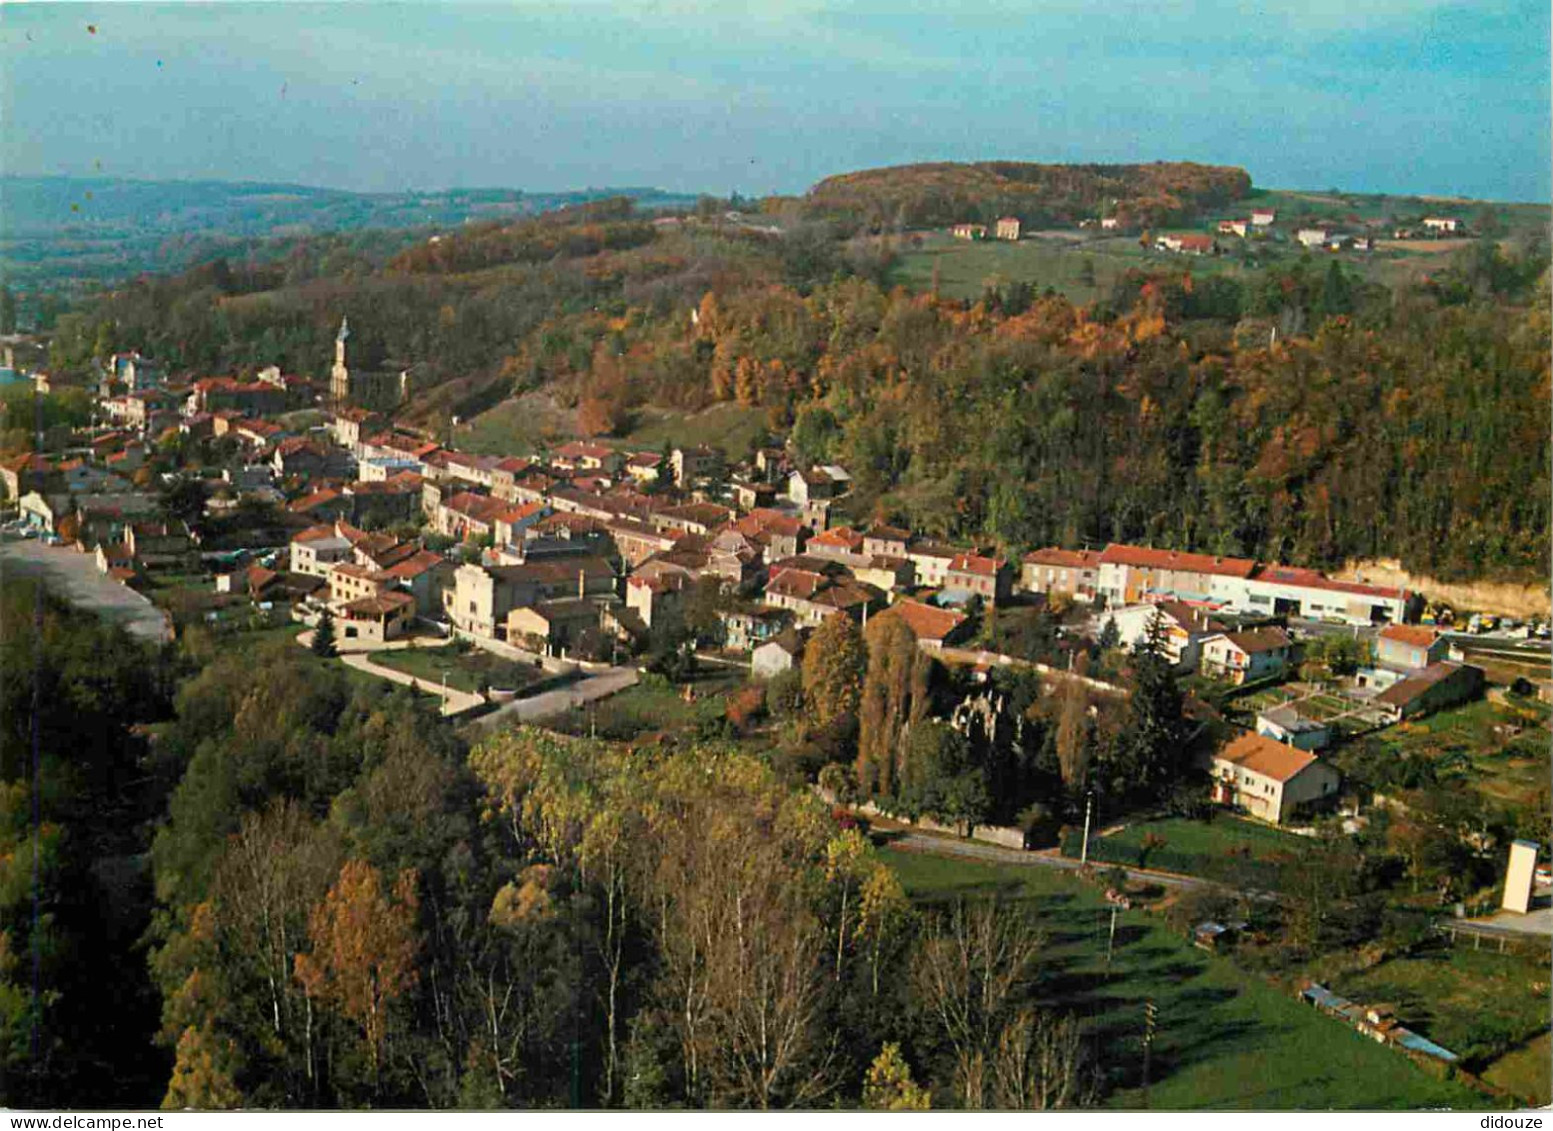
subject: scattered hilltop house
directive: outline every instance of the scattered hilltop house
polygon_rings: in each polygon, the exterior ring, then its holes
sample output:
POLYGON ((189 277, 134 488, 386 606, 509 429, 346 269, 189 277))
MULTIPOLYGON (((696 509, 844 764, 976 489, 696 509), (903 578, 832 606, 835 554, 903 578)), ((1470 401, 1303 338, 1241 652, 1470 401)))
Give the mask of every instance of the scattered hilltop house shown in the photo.
POLYGON ((1301 228, 1296 233, 1296 241, 1306 248, 1311 248, 1324 246, 1330 238, 1330 232, 1325 228, 1301 228))
POLYGON ((1319 751, 1331 742, 1330 728, 1325 724, 1301 715, 1295 707, 1277 707, 1258 713, 1256 721, 1256 732, 1264 737, 1306 751, 1319 751))
POLYGON ((1444 217, 1425 217, 1422 222, 1425 229, 1434 232, 1455 232, 1460 228, 1460 223, 1456 218, 1444 217))
POLYGON ((806 639, 795 629, 789 627, 772 639, 755 647, 751 657, 751 671, 756 678, 769 679, 783 672, 791 670, 801 662, 806 639))
POLYGON ((1202 674, 1215 678, 1226 679, 1237 685, 1282 673, 1292 664, 1294 645, 1287 633, 1274 625, 1241 631, 1214 635, 1202 640, 1199 668, 1202 674))
POLYGON ((1276 221, 1276 211, 1272 209, 1253 209, 1250 217, 1252 225, 1259 228, 1272 226, 1276 221))
POLYGON ((959 641, 963 636, 968 620, 964 614, 930 605, 903 597, 885 610, 875 615, 874 621, 892 618, 901 620, 913 633, 920 648, 927 651, 938 651, 959 641))
POLYGON ((1307 813, 1335 799, 1342 775, 1314 754, 1253 732, 1244 732, 1213 756, 1211 768, 1213 802, 1239 808, 1258 818, 1279 824, 1307 813))
POLYGON ((1448 659, 1449 645, 1447 639, 1430 627, 1392 624, 1385 626, 1377 635, 1375 643, 1375 658, 1378 665, 1396 670, 1411 671, 1422 669, 1448 659))
POLYGON ((1395 722, 1426 714, 1474 699, 1481 694, 1484 682, 1484 671, 1474 665, 1444 661, 1431 664, 1380 692, 1371 702, 1395 722))
POLYGON ((1120 218, 1113 216, 1100 218, 1100 228, 1103 230, 1116 230, 1120 228, 1120 218))
POLYGON ((1155 243, 1157 247, 1180 254, 1199 255, 1212 254, 1216 249, 1216 245, 1212 237, 1192 234, 1182 235, 1167 235, 1159 236, 1155 243))
POLYGON ((1073 551, 1052 547, 1033 551, 1025 555, 1021 564, 1020 586, 1025 592, 1051 595, 1060 594, 1087 602, 1093 600, 1097 590, 1099 576, 1100 556, 1098 552, 1085 550, 1073 551))
POLYGON ((1006 560, 987 556, 972 552, 961 552, 952 558, 945 572, 942 586, 947 591, 979 596, 986 600, 1001 600, 1008 597, 1010 590, 1010 572, 1006 560))
POLYGON ((1016 241, 1020 240, 1021 222, 1017 217, 1002 217, 997 220, 995 231, 996 238, 1000 240, 1016 241))
POLYGON ((955 238, 969 240, 985 240, 987 236, 987 228, 984 224, 960 223, 951 227, 951 235, 955 238))
POLYGON ((1219 220, 1217 227, 1218 233, 1222 235, 1232 234, 1244 238, 1248 233, 1251 223, 1249 219, 1243 218, 1219 220))

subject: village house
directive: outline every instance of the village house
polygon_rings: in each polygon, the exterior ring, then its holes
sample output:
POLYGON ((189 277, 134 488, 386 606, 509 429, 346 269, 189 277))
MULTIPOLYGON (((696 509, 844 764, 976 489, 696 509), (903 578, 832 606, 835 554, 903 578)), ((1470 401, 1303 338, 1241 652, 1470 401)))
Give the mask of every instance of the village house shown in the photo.
POLYGON ((771 483, 736 480, 732 485, 736 505, 742 511, 749 511, 774 505, 778 496, 776 487, 771 483))
POLYGON ((414 598, 416 615, 429 618, 440 615, 443 609, 443 593, 452 585, 454 565, 440 555, 428 550, 419 550, 387 567, 382 571, 393 578, 402 591, 409 593, 414 598))
POLYGON ((801 662, 805 644, 805 637, 795 628, 787 628, 771 639, 754 648, 751 657, 751 674, 758 679, 769 679, 784 672, 792 670, 801 662))
POLYGON ((677 448, 672 451, 670 461, 675 483, 682 488, 688 489, 696 480, 719 476, 726 460, 722 450, 702 444, 692 448, 677 448))
POLYGON ((126 584, 135 578, 136 574, 134 555, 125 543, 100 543, 95 548, 94 555, 98 571, 104 575, 126 584))
POLYGON ((660 530, 650 525, 629 519, 617 518, 605 522, 605 530, 612 541, 623 563, 629 568, 634 568, 655 554, 671 550, 679 536, 678 532, 660 530))
POLYGON ((1215 803, 1232 806, 1271 823, 1283 823, 1336 800, 1341 774, 1314 754, 1252 732, 1242 733, 1211 758, 1212 799, 1215 803))
POLYGON ((1162 249, 1180 254, 1197 255, 1205 255, 1216 251, 1216 245, 1212 237, 1193 234, 1178 235, 1168 234, 1157 237, 1156 246, 1162 249))
POLYGON ((676 570, 672 572, 652 572, 645 574, 635 574, 627 578, 625 586, 625 606, 639 617, 642 625, 649 629, 656 623, 661 625, 668 614, 677 615, 682 605, 684 589, 693 582, 687 573, 676 570))
POLYGON ((47 457, 34 453, 25 453, 14 457, 0 464, 0 483, 4 484, 6 498, 17 500, 29 492, 43 489, 54 467, 47 457))
POLYGON ((1258 628, 1209 636, 1201 641, 1201 654, 1198 667, 1202 674, 1212 678, 1225 679, 1237 685, 1280 674, 1292 664, 1294 646, 1286 632, 1275 626, 1258 628))
POLYGON ((767 605, 791 611, 802 626, 811 627, 831 616, 841 614, 860 617, 872 606, 883 604, 884 594, 880 590, 848 578, 836 563, 799 558, 792 564, 780 562, 772 565, 763 600, 767 605))
POLYGON ((911 531, 883 524, 875 524, 863 533, 863 552, 871 558, 876 557, 906 558, 908 546, 911 541, 911 531))
POLYGON ((349 475, 352 469, 348 454, 336 447, 324 444, 302 437, 291 437, 280 440, 275 446, 270 465, 277 477, 286 478, 293 476, 339 478, 349 475))
POLYGON ((864 535, 848 526, 830 528, 807 539, 804 554, 837 562, 848 567, 867 565, 872 557, 864 551, 864 535))
POLYGON ((1225 235, 1231 234, 1244 238, 1247 234, 1250 227, 1250 219, 1242 218, 1220 220, 1217 225, 1218 234, 1225 235))
POLYGON ((354 482, 346 484, 342 489, 350 501, 350 516, 352 521, 374 525, 384 525, 412 521, 416 516, 421 495, 422 481, 420 476, 412 472, 403 472, 383 482, 354 482))
POLYGON ((517 546, 526 540, 527 532, 553 513, 550 507, 541 502, 514 505, 503 504, 503 509, 493 512, 492 530, 495 544, 517 546))
POLYGON ((1380 666, 1401 671, 1419 670, 1448 658, 1449 647, 1448 640, 1431 627, 1388 624, 1377 635, 1375 642, 1375 661, 1380 666))
POLYGON ((1296 233, 1296 241, 1304 247, 1311 248, 1324 246, 1330 238, 1330 231, 1325 228, 1301 228, 1296 233))
POLYGON ((290 503, 288 508, 291 512, 305 516, 314 523, 331 522, 349 518, 353 511, 353 502, 340 487, 322 487, 290 503))
POLYGON ((563 445, 556 450, 551 459, 553 465, 569 470, 582 470, 601 471, 607 474, 618 472, 625 463, 625 457, 613 449, 601 444, 591 442, 575 441, 563 445))
POLYGON ((180 522, 157 522, 130 522, 125 529, 125 544, 135 562, 143 569, 178 568, 197 563, 197 547, 186 525, 180 522))
POLYGON ((1020 240, 1021 222, 1017 217, 1001 217, 996 222, 995 235, 998 240, 1016 241, 1020 240))
POLYGON ((1454 233, 1459 229, 1460 223, 1456 218, 1444 217, 1425 217, 1422 222, 1425 229, 1437 233, 1445 232, 1454 233))
POLYGON ((363 436, 369 435, 381 427, 382 418, 369 410, 358 408, 343 408, 334 413, 330 426, 337 444, 359 457, 363 436))
POLYGON ((541 602, 530 607, 515 609, 508 614, 505 637, 510 644, 537 653, 558 654, 574 646, 585 631, 598 628, 600 621, 600 604, 595 600, 572 597, 541 602))
POLYGON ((724 628, 724 646, 733 651, 751 651, 777 636, 792 623, 792 615, 786 610, 757 608, 746 610, 725 610, 718 614, 724 628))
POLYGON ((858 581, 886 591, 911 589, 915 583, 915 568, 908 559, 875 554, 861 564, 856 564, 849 567, 853 577, 858 581))
POLYGON ((361 598, 373 596, 397 587, 395 578, 383 571, 351 561, 334 563, 328 570, 329 600, 331 606, 338 607, 361 598))
POLYGON ((955 238, 969 240, 984 240, 987 236, 987 228, 984 224, 961 223, 951 226, 951 235, 955 238))
POLYGON ((1301 715, 1295 707, 1284 706, 1265 710, 1256 716, 1256 732, 1260 735, 1305 751, 1318 751, 1331 743, 1331 730, 1326 724, 1301 715))
POLYGON ((990 557, 976 553, 961 553, 952 558, 946 570, 942 584, 946 591, 979 596, 986 600, 1002 600, 1008 598, 1010 591, 1010 574, 1006 560, 990 557))
POLYGON ((658 481, 660 474, 660 467, 663 462, 663 457, 660 453, 640 452, 630 455, 626 460, 624 466, 625 474, 632 480, 641 485, 651 484, 658 481))
POLYGON ((1383 712, 1394 723, 1469 701, 1481 695, 1484 683, 1484 671, 1471 664, 1441 661, 1414 672, 1382 691, 1371 700, 1371 704, 1383 712))
POLYGON ((674 531, 704 535, 733 518, 733 512, 728 508, 719 504, 702 502, 660 507, 651 511, 650 524, 661 531, 674 531))
POLYGON ((616 575, 607 561, 594 555, 576 555, 504 566, 461 565, 455 572, 453 588, 445 594, 444 608, 457 630, 494 638, 504 629, 511 610, 562 597, 608 597, 616 595, 616 575))
POLYGON ((1253 226, 1259 228, 1272 226, 1276 221, 1276 211, 1272 209, 1252 209, 1251 214, 1251 222, 1253 226))
POLYGON ((831 500, 845 493, 850 487, 850 475, 843 469, 835 465, 815 466, 807 471, 794 471, 788 478, 788 495, 793 502, 802 505, 821 500, 831 500))
POLYGON ((250 417, 260 417, 286 412, 287 398, 285 390, 264 382, 245 382, 227 377, 198 379, 194 384, 185 409, 187 413, 231 410, 250 417))
POLYGON ((390 590, 385 590, 342 603, 334 612, 337 632, 342 640, 366 643, 385 643, 399 638, 409 631, 414 619, 415 601, 411 594, 390 590))
POLYGON ((494 527, 498 517, 508 514, 511 508, 506 502, 489 496, 462 491, 444 500, 438 508, 434 517, 434 527, 438 533, 457 539, 495 537, 494 527))
POLYGON ((1178 671, 1195 671, 1200 660, 1202 644, 1208 638, 1223 631, 1224 626, 1213 618, 1207 610, 1181 601, 1168 600, 1156 603, 1125 606, 1108 611, 1097 619, 1102 631, 1106 622, 1114 623, 1120 645, 1130 650, 1136 649, 1157 625, 1162 653, 1178 671))
POLYGON ((939 651, 947 645, 952 645, 963 637, 969 619, 963 614, 902 597, 888 608, 874 616, 873 621, 881 621, 890 618, 898 619, 912 631, 920 648, 927 651, 939 651))
POLYGON ((1050 595, 1062 595, 1087 602, 1093 600, 1097 590, 1100 554, 1094 551, 1084 550, 1072 551, 1053 547, 1034 551, 1025 555, 1021 563, 1020 587, 1026 592, 1050 595))
POLYGON ((797 555, 804 551, 810 532, 799 517, 773 508, 758 508, 736 520, 731 526, 761 550, 763 560, 768 563, 797 555))
POLYGON ((917 585, 922 587, 937 588, 945 585, 950 565, 963 552, 954 547, 924 539, 915 539, 907 546, 906 558, 913 566, 917 585))

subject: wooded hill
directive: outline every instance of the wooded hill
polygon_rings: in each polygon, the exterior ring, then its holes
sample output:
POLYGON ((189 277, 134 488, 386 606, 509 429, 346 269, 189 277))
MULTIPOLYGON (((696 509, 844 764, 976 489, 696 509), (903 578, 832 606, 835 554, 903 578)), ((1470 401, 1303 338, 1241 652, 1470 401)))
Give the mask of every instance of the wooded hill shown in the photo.
POLYGON ((997 161, 972 163, 929 163, 865 170, 826 178, 812 189, 805 200, 817 212, 855 218, 872 228, 942 226, 962 222, 992 223, 1001 216, 1017 216, 1027 228, 1072 225, 1083 219, 1115 215, 1125 226, 1179 223, 1247 196, 1253 184, 1244 169, 1182 162, 1118 165, 1057 165, 997 161))
POLYGON ((404 415, 443 432, 452 414, 467 419, 511 396, 537 391, 574 413, 579 435, 621 436, 644 406, 691 413, 723 401, 763 410, 771 434, 790 432, 805 458, 842 461, 854 474, 856 519, 895 518, 929 534, 999 543, 1009 553, 1048 543, 1121 540, 1328 567, 1383 556, 1440 579, 1542 576, 1548 527, 1549 345, 1545 243, 1474 243, 1419 282, 1391 288, 1363 282, 1334 258, 1306 256, 1239 277, 1195 276, 1182 260, 1146 264, 1122 277, 1104 301, 1081 307, 1023 284, 994 284, 974 304, 888 288, 891 239, 839 235, 826 223, 800 223, 777 235, 708 216, 667 225, 641 224, 624 205, 591 205, 557 217, 459 233, 390 259, 315 257, 302 245, 284 268, 216 263, 176 278, 145 278, 61 321, 53 365, 84 370, 93 355, 135 346, 190 374, 221 373, 275 363, 292 372, 325 373, 340 315, 349 313, 357 365, 385 356, 416 362, 418 397, 404 415))

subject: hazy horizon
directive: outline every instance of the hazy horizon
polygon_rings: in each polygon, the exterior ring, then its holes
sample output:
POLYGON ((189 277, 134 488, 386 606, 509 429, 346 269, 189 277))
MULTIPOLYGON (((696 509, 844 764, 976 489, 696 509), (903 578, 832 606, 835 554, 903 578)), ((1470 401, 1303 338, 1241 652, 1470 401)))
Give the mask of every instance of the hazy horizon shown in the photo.
POLYGON ((902 17, 881 4, 772 3, 739 14, 699 1, 636 4, 587 0, 505 6, 359 3, 31 4, 0 6, 0 36, 9 60, 0 106, 7 120, 0 165, 8 175, 279 183, 368 193, 488 188, 547 192, 634 185, 678 192, 800 193, 827 175, 883 165, 997 159, 1063 163, 1117 163, 1182 160, 1243 166, 1258 186, 1547 203, 1553 190, 1548 43, 1548 4, 1381 0, 1361 8, 1331 2, 1239 4, 987 0, 972 11, 902 17))

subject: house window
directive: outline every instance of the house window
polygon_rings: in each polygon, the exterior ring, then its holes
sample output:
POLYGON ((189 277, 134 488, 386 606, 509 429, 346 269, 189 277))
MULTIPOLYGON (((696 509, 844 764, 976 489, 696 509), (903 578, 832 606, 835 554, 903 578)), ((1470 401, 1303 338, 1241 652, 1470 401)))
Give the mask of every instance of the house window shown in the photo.
POLYGON ((472 614, 477 611, 477 605, 475 601, 471 600, 469 603, 468 611, 472 614))

